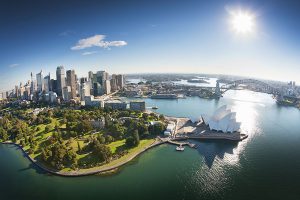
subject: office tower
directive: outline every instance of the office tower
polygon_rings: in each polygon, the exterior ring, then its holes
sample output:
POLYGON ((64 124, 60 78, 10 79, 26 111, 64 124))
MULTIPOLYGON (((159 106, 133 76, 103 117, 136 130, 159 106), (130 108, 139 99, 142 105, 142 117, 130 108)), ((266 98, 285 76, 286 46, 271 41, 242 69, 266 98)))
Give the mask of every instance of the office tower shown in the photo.
POLYGON ((103 85, 104 89, 104 93, 106 94, 110 94, 111 93, 111 89, 110 82, 109 80, 104 80, 104 84, 103 85))
POLYGON ((63 89, 63 100, 65 101, 69 101, 71 98, 71 87, 69 86, 65 86, 63 89))
POLYGON ((93 92, 94 96, 99 96, 103 95, 104 92, 103 89, 102 85, 99 83, 97 82, 93 84, 93 92))
POLYGON ((115 78, 113 78, 110 80, 111 92, 115 92, 117 89, 117 83, 115 78))
POLYGON ((20 83, 19 90, 19 96, 23 98, 25 90, 25 88, 22 83, 20 83))
POLYGON ((97 71, 96 76, 96 78, 97 82, 101 84, 102 86, 105 80, 109 80, 109 74, 107 72, 103 71, 97 71))
POLYGON ((76 96, 76 78, 75 71, 73 70, 68 70, 67 73, 67 78, 66 85, 69 86, 70 86, 71 90, 71 99, 74 99, 76 96))
POLYGON ((89 71, 88 74, 88 80, 92 82, 94 77, 94 75, 92 71, 89 71))
POLYGON ((50 72, 48 75, 44 77, 44 90, 45 92, 49 92, 51 87, 50 86, 50 72))
POLYGON ((19 97, 19 90, 17 85, 16 84, 14 93, 15 97, 19 97))
POLYGON ((80 78, 80 84, 82 84, 86 82, 88 82, 88 78, 84 77, 80 78))
POLYGON ((57 87, 57 95, 60 97, 62 97, 62 93, 63 89, 66 85, 65 80, 65 70, 63 66, 58 66, 56 71, 57 87))
POLYGON ((43 76, 42 69, 41 72, 37 74, 36 75, 37 89, 38 92, 42 92, 44 90, 44 86, 43 81, 44 81, 43 76))
POLYGON ((118 89, 122 89, 124 86, 124 76, 120 74, 118 75, 116 75, 116 81, 118 89))
POLYGON ((90 92, 90 86, 89 82, 85 82, 81 84, 80 95, 82 101, 83 101, 85 96, 89 96, 91 95, 90 92))
POLYGON ((57 92, 57 80, 51 79, 50 82, 50 91, 57 92))

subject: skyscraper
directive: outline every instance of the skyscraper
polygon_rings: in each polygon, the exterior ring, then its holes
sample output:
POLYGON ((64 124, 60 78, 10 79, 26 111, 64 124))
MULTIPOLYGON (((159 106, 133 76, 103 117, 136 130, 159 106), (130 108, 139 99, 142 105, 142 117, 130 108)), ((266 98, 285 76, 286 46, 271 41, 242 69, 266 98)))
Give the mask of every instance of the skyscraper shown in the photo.
POLYGON ((71 97, 73 100, 76 96, 76 78, 75 71, 73 70, 68 70, 67 73, 67 82, 66 80, 67 86, 70 86, 71 90, 71 97))
POLYGON ((111 93, 111 89, 110 82, 109 80, 104 80, 104 84, 103 85, 104 89, 104 93, 106 94, 110 94, 111 93))
POLYGON ((112 78, 110 81, 111 91, 114 92, 117 90, 117 84, 115 83, 117 83, 115 78, 112 78))
POLYGON ((124 81, 125 83, 124 78, 124 76, 120 74, 119 74, 117 75, 116 76, 116 80, 118 89, 122 89, 124 86, 124 81))
POLYGON ((50 90, 50 72, 48 75, 44 77, 44 88, 45 92, 49 92, 50 90))
POLYGON ((63 89, 66 85, 65 80, 65 70, 63 66, 58 66, 56 71, 57 85, 57 95, 60 97, 62 97, 62 93, 63 89))
POLYGON ((42 92, 44 89, 44 83, 42 82, 44 82, 42 70, 41 71, 41 72, 37 74, 36 75, 37 86, 37 90, 38 92, 42 92))

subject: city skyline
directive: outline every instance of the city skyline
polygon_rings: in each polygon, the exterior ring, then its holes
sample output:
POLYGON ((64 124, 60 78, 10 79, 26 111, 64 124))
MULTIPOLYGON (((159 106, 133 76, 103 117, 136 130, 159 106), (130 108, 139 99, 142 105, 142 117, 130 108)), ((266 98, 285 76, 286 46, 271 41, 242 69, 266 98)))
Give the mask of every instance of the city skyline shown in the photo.
POLYGON ((1 25, 7 29, 0 35, 2 39, 1 60, 0 91, 10 90, 17 84, 28 80, 32 71, 35 75, 41 70, 48 73, 48 70, 54 78, 56 67, 62 65, 69 69, 74 69, 79 77, 87 76, 88 71, 106 70, 112 73, 195 73, 228 74, 246 76, 283 81, 294 80, 299 83, 300 62, 298 45, 300 28, 295 20, 299 15, 297 11, 300 5, 297 1, 282 2, 278 1, 223 1, 204 2, 196 1, 185 3, 178 1, 151 2, 145 1, 131 1, 127 3, 119 1, 110 3, 103 1, 91 1, 87 3, 82 1, 62 2, 46 2, 30 1, 27 5, 19 1, 20 6, 16 7, 14 2, 1 2, 1 25), (232 31, 228 21, 232 10, 242 10, 255 16, 255 32, 243 36, 232 31), (9 15, 10 19, 6 20, 9 15))

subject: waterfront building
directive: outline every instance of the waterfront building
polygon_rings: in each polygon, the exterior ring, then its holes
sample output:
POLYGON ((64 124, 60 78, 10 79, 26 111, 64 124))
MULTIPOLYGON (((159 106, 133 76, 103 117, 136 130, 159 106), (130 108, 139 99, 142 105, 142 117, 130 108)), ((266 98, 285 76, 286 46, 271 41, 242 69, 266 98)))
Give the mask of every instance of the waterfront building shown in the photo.
POLYGON ((122 102, 118 100, 109 100, 111 101, 106 101, 104 105, 105 108, 108 108, 120 110, 125 110, 127 108, 127 104, 126 102, 122 102))
POLYGON ((63 99, 64 101, 68 101, 71 100, 71 87, 69 86, 65 86, 63 89, 63 99))
POLYGON ((166 130, 164 131, 164 135, 168 136, 172 136, 170 135, 174 134, 175 130, 175 123, 171 121, 170 121, 168 125, 167 126, 166 130))
POLYGON ((146 110, 146 106, 145 101, 131 101, 130 104, 130 110, 139 111, 144 111, 146 110))
POLYGON ((75 71, 73 70, 69 70, 65 73, 67 74, 66 85, 70 87, 71 89, 71 99, 74 99, 76 96, 76 78, 75 71))
POLYGON ((103 100, 99 99, 95 99, 93 95, 89 96, 85 96, 84 98, 85 104, 85 106, 91 106, 104 107, 104 103, 103 100))
POLYGON ((44 89, 44 83, 43 83, 44 81, 42 69, 39 74, 38 72, 36 75, 37 88, 37 92, 42 92, 44 89))
POLYGON ((210 130, 221 131, 225 133, 231 133, 239 131, 241 123, 237 122, 236 119, 236 113, 231 111, 229 108, 228 110, 226 105, 225 105, 221 107, 214 112, 213 116, 210 117, 206 115, 202 115, 202 119, 205 124, 209 126, 210 130))
POLYGON ((58 66, 56 71, 57 87, 57 91, 56 91, 58 96, 61 97, 62 97, 63 93, 62 94, 63 89, 66 85, 65 80, 65 70, 63 66, 58 66))

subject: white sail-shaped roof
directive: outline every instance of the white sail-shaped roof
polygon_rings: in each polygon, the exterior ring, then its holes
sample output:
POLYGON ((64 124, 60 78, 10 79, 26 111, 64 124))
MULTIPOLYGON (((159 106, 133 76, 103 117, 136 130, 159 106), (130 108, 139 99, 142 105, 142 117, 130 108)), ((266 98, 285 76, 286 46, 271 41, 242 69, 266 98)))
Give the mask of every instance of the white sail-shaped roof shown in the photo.
POLYGON ((231 111, 229 108, 228 110, 226 104, 215 111, 212 117, 208 117, 207 115, 202 115, 202 118, 205 124, 209 126, 210 130, 223 131, 221 132, 228 133, 232 133, 238 131, 240 128, 240 123, 236 121, 236 113, 231 111))

